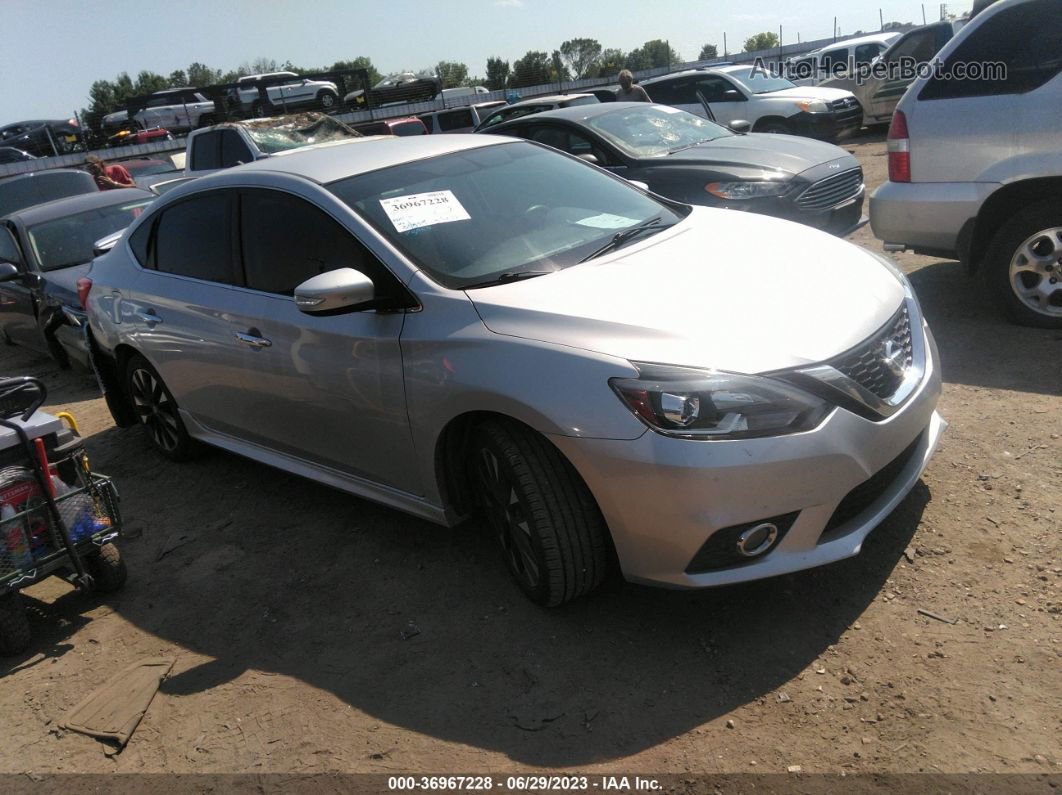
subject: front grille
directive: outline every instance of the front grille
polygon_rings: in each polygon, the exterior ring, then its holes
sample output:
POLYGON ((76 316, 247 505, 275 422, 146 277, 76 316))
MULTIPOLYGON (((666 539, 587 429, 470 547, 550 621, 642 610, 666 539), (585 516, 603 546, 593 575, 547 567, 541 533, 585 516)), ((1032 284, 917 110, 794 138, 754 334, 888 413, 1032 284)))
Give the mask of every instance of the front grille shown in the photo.
POLYGON ((863 187, 863 170, 858 167, 816 182, 808 188, 796 199, 796 203, 799 208, 806 211, 819 211, 833 207, 858 195, 863 187))
POLYGON ((888 323, 864 343, 832 360, 827 363, 882 400, 887 400, 896 392, 913 360, 912 336, 910 318, 906 303, 888 323), (889 357, 893 357, 894 364, 902 368, 902 372, 895 372, 888 364, 889 357))
POLYGON ((907 448, 875 474, 852 489, 841 501, 828 521, 822 535, 819 539, 819 543, 830 540, 826 535, 862 513, 878 500, 895 481, 910 460, 922 439, 923 431, 907 448))

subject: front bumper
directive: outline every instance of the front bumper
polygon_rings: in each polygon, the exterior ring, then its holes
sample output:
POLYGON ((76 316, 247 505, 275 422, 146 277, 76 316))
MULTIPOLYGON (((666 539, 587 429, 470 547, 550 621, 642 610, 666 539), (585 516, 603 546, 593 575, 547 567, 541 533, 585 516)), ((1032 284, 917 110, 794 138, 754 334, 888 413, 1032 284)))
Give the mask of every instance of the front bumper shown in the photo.
POLYGON ((969 221, 977 216, 983 203, 999 185, 994 183, 898 183, 889 181, 879 186, 870 197, 870 222, 875 236, 886 243, 940 255, 957 256, 960 232, 969 221))
POLYGON ((609 526, 624 576, 630 581, 680 588, 703 588, 759 579, 811 568, 859 554, 865 536, 893 510, 917 482, 947 424, 935 410, 941 387, 937 351, 927 328, 926 365, 924 379, 900 411, 877 423, 838 408, 814 431, 782 437, 733 441, 694 441, 672 438, 650 431, 633 441, 550 437, 580 473, 594 495, 609 526), (715 531, 796 512, 797 516, 780 542, 763 556, 737 566, 696 573, 686 571, 701 548, 715 531), (884 469, 889 482, 877 483, 852 516, 846 495, 884 469), (900 457, 901 468, 885 468, 900 457))
POLYGON ((862 126, 863 115, 862 110, 858 107, 824 112, 800 112, 786 120, 795 134, 827 141, 833 141, 848 137, 858 131, 862 126))
POLYGON ((842 238, 852 234, 867 223, 868 219, 863 210, 865 199, 865 190, 861 190, 857 196, 837 206, 821 211, 806 211, 799 208, 792 197, 771 197, 740 201, 711 201, 697 197, 699 203, 705 206, 757 213, 795 222, 816 228, 842 238))

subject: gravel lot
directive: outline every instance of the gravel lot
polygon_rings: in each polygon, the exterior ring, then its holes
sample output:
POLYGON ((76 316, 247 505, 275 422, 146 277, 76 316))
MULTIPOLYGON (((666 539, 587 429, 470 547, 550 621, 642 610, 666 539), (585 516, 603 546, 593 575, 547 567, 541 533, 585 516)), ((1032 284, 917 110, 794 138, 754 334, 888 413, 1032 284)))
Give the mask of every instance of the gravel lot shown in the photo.
MULTIPOLYGON (((1062 663, 1059 535, 1062 512, 1062 332, 1008 326, 974 288, 959 263, 901 254, 939 343, 946 382, 941 408, 951 425, 921 483, 868 541, 861 557, 799 575, 706 592, 680 593, 614 584, 567 608, 543 612, 520 596, 481 527, 446 530, 219 451, 183 466, 153 455, 139 433, 115 429, 92 381, 13 347, 0 350, 0 371, 42 377, 50 387, 49 409, 73 411, 86 434, 94 468, 116 477, 128 525, 142 535, 123 544, 131 579, 120 595, 86 599, 54 579, 26 591, 36 641, 31 653, 0 663, 1 771, 144 772, 498 772, 539 768, 593 772, 784 772, 793 764, 808 772, 1057 772, 1062 768, 1062 663), (177 656, 177 664, 124 752, 109 758, 97 741, 56 728, 65 712, 121 667, 156 654, 177 656), (958 621, 951 625, 918 614, 918 607, 958 621)), ((885 148, 879 133, 845 144, 861 158, 870 189, 885 179, 885 148)), ((856 242, 881 250, 867 227, 856 242)))

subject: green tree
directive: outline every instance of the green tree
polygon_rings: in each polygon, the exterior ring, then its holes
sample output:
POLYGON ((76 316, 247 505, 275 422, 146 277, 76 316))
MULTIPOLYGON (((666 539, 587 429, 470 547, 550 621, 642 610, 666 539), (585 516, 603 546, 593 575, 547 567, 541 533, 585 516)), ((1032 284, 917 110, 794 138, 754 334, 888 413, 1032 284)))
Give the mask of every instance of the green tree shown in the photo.
POLYGON ((638 70, 672 66, 671 65, 682 62, 681 56, 664 40, 657 39, 645 42, 642 46, 628 53, 625 66, 633 71, 638 70))
POLYGON ((167 79, 170 87, 172 88, 188 86, 188 82, 186 74, 184 70, 176 70, 171 73, 167 79))
MULTIPOLYGON (((336 71, 350 69, 350 70, 365 69, 368 75, 368 81, 370 87, 379 82, 382 76, 372 63, 371 59, 365 56, 359 56, 353 59, 335 62, 330 69, 336 71)), ((356 81, 348 77, 348 83, 352 85, 356 81)))
POLYGON ((523 57, 513 62, 509 85, 514 88, 539 85, 550 82, 551 76, 551 63, 549 55, 542 51, 528 51, 523 57))
POLYGON ((468 68, 464 63, 444 61, 440 61, 435 68, 435 72, 441 80, 443 88, 451 88, 463 85, 468 76, 468 68))
POLYGON ((586 38, 575 38, 563 42, 560 46, 560 53, 571 75, 576 79, 580 79, 592 76, 596 69, 598 60, 602 53, 602 46, 596 39, 586 38))
POLYGON ((558 50, 554 50, 551 56, 550 63, 550 82, 560 83, 571 80, 571 76, 564 62, 561 52, 558 50))
POLYGON ((710 60, 718 57, 718 51, 716 45, 712 44, 704 44, 702 47, 697 60, 710 60))
POLYGON ((507 85, 510 74, 510 63, 498 57, 492 56, 487 59, 486 68, 486 86, 491 90, 503 90, 507 85))
POLYGON ((164 76, 150 71, 144 70, 138 74, 134 87, 134 93, 138 96, 144 96, 170 87, 169 79, 164 76))
POLYGON ((771 49, 778 47, 779 43, 778 35, 772 31, 758 33, 745 41, 744 48, 745 52, 752 52, 771 49))
POLYGON ((626 61, 626 55, 621 49, 604 49, 597 60, 596 69, 596 76, 600 78, 615 78, 621 70, 625 67, 626 61))
POLYGON ((188 85, 196 87, 201 87, 229 81, 223 81, 223 76, 221 70, 213 69, 199 62, 194 62, 187 67, 187 82, 183 85, 188 85))
POLYGON ((885 22, 881 29, 884 32, 893 31, 904 32, 916 26, 910 22, 904 23, 897 21, 885 22))

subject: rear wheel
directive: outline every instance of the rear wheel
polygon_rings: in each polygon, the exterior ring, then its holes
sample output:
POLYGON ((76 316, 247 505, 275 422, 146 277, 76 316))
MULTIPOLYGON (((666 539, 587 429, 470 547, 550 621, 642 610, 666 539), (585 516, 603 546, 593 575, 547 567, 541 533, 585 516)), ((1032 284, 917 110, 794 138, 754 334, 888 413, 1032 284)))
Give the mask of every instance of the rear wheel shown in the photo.
POLYGON ((174 461, 189 460, 199 452, 198 443, 189 435, 179 414, 176 402, 161 378, 145 358, 135 353, 127 363, 125 373, 125 389, 138 419, 147 432, 152 444, 158 452, 174 461))
POLYGON ((318 104, 323 111, 329 111, 335 108, 338 102, 338 98, 337 95, 329 91, 320 91, 317 96, 318 104))
POLYGON ((31 640, 30 626, 20 597, 17 591, 0 597, 0 656, 13 656, 21 653, 29 647, 31 640))
POLYGON ((127 579, 127 569, 118 549, 113 543, 103 544, 98 553, 85 559, 85 565, 94 582, 95 589, 101 593, 108 593, 116 591, 123 587, 127 579))
POLYGON ((600 584, 606 575, 608 556, 607 528, 595 501, 576 471, 549 441, 537 433, 516 423, 492 420, 481 424, 474 435, 469 472, 479 508, 499 543, 510 572, 524 592, 534 601, 545 606, 556 606, 582 596, 600 584))
POLYGON ((1013 322, 1024 325, 1048 328, 1062 328, 1062 203, 1049 199, 1023 208, 1002 225, 993 238, 982 266, 985 285, 1005 315, 1013 322))

